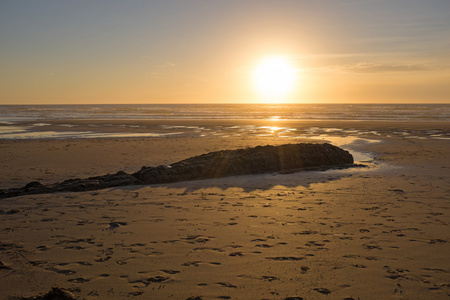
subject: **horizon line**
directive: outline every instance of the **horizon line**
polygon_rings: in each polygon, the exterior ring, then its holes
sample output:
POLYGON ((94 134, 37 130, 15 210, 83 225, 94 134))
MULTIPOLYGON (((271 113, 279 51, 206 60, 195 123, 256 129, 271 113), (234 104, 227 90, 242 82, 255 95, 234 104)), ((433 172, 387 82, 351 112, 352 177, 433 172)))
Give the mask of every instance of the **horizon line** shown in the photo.
POLYGON ((10 104, 6 103, 4 104, 0 104, 0 106, 34 106, 32 105, 41 106, 47 106, 56 105, 60 106, 83 105, 318 105, 322 104, 327 105, 331 104, 334 105, 372 105, 376 104, 381 105, 381 104, 388 105, 400 105, 398 104, 411 105, 413 104, 418 105, 429 105, 450 104, 450 102, 384 102, 322 102, 312 103, 314 102, 300 103, 262 103, 264 102, 257 103, 247 102, 243 103, 231 102, 205 103, 204 102, 198 103, 193 102, 191 103, 178 103, 174 102, 172 103, 88 103, 39 103, 32 103, 10 104))

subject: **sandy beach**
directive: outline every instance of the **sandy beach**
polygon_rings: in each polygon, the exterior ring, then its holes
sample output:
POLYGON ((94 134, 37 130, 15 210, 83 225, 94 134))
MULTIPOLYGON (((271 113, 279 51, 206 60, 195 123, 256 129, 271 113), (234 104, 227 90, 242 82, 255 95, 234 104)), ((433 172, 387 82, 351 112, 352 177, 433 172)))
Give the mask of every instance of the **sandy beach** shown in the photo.
POLYGON ((449 123, 425 122, 278 121, 269 124, 261 120, 232 121, 165 120, 163 128, 160 121, 76 121, 77 128, 63 126, 65 121, 53 121, 34 130, 91 130, 94 122, 98 132, 143 132, 158 128, 159 132, 184 132, 175 136, 68 139, 0 140, 0 188, 19 187, 31 181, 50 183, 72 178, 94 176, 123 170, 127 172, 136 171, 141 167, 172 163, 196 155, 219 150, 302 142, 331 142, 362 155, 367 168, 232 177, 145 186, 127 186, 89 192, 30 195, 0 200, 0 298, 34 296, 48 292, 53 287, 65 288, 80 299, 447 299, 450 295, 450 188, 449 181, 450 159, 449 123), (124 123, 142 127, 123 127, 124 123))
POLYGON ((0 1, 0 300, 227 300, 385 300, 450 300, 450 0, 413 1, 409 0, 233 1, 172 0, 168 1, 0 1))

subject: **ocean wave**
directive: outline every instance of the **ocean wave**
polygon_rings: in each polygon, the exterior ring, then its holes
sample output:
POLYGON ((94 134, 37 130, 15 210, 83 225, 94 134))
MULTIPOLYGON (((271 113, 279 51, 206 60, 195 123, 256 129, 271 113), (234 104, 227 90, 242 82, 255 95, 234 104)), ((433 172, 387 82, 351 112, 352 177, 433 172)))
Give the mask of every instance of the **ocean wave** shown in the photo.
POLYGON ((450 104, 213 104, 135 104, 131 105, 0 105, 0 122, 35 121, 71 119, 209 119, 270 119, 305 120, 354 120, 407 121, 450 121, 450 104))

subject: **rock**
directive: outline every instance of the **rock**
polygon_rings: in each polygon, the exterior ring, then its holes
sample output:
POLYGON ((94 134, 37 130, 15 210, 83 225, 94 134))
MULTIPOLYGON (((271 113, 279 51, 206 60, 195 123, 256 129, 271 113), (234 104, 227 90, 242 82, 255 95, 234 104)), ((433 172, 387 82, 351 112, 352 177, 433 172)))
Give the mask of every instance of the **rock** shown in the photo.
POLYGON ((29 189, 34 188, 38 188, 43 186, 40 182, 36 181, 32 181, 34 182, 31 182, 24 186, 26 187, 23 188, 29 189))
POLYGON ((110 222, 109 225, 110 227, 108 228, 112 230, 115 229, 119 227, 125 226, 128 224, 125 222, 110 222))
POLYGON ((261 146, 243 149, 216 151, 186 159, 168 166, 144 167, 132 175, 122 171, 116 173, 82 179, 78 178, 66 180, 62 182, 48 185, 43 185, 38 181, 31 182, 21 188, 15 188, 0 190, 0 198, 12 197, 29 194, 38 194, 56 192, 74 192, 95 190, 119 186, 124 186, 144 184, 158 184, 201 179, 206 179, 240 175, 258 174, 272 172, 288 173, 303 170, 322 169, 353 166, 353 157, 349 152, 329 144, 289 144, 278 146, 261 146))
POLYGON ((69 291, 65 289, 56 287, 53 287, 51 291, 50 291, 46 294, 37 296, 27 297, 12 298, 12 299, 21 300, 76 300, 75 296, 69 291))
POLYGON ((288 172, 311 168, 336 166, 353 164, 353 158, 351 154, 344 150, 329 144, 290 144, 278 146, 259 146, 255 148, 251 148, 235 150, 228 150, 213 152, 194 157, 175 163, 170 166, 148 167, 144 167, 139 171, 132 175, 147 184, 164 183, 197 179, 216 178, 237 175, 259 174, 270 172, 288 172))

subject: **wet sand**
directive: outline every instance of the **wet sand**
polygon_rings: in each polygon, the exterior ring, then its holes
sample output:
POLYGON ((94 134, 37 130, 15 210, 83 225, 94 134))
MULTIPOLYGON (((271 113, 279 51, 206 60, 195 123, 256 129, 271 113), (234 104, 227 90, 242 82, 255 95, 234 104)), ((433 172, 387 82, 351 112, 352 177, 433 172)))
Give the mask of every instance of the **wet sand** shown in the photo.
MULTIPOLYGON (((22 186, 30 181, 53 182, 120 171, 135 171, 143 165, 167 164, 210 151, 269 144, 283 144, 313 138, 320 142, 328 138, 336 143, 354 143, 342 147, 369 154, 375 159, 367 162, 368 168, 359 169, 233 177, 162 185, 124 187, 88 192, 24 196, 0 200, 0 298, 37 295, 57 286, 71 290, 75 296, 88 299, 290 299, 351 299, 448 299, 450 292, 450 231, 448 226, 450 202, 449 170, 450 166, 449 140, 431 137, 437 131, 449 133, 449 124, 392 122, 317 122, 299 125, 278 123, 273 126, 298 128, 297 132, 280 134, 279 130, 244 135, 241 130, 246 123, 217 124, 211 120, 195 126, 221 130, 217 135, 183 130, 185 134, 178 137, 0 141, 2 171, 0 176, 2 187, 22 186)), ((170 121, 166 126, 192 126, 191 121, 170 121)))

